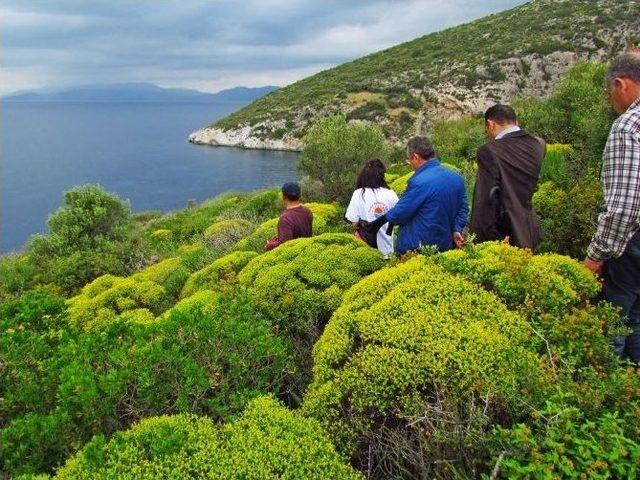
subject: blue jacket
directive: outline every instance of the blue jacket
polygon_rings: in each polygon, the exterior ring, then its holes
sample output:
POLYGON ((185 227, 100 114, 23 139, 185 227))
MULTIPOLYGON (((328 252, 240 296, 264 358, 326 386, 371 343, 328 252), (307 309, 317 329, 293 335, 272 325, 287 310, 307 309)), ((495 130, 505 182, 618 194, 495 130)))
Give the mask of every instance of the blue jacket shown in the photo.
POLYGON ((461 175, 441 165, 437 158, 422 165, 409 179, 406 190, 396 205, 386 213, 389 223, 401 226, 395 246, 396 253, 402 254, 410 250, 414 250, 421 246, 436 246, 439 251, 445 251, 453 248, 453 231, 461 232, 467 223, 468 207, 464 182, 461 175))

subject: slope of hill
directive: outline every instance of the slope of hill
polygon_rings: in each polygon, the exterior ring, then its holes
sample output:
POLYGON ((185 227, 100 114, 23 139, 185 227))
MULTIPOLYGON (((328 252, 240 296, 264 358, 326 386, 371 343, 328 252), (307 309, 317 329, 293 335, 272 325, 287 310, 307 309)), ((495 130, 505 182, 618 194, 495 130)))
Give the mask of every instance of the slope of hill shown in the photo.
POLYGON ((63 102, 68 101, 91 102, 111 102, 115 101, 138 102, 156 101, 161 102, 248 102, 253 101, 277 89, 279 87, 269 86, 255 88, 237 87, 214 93, 208 93, 190 89, 164 88, 151 83, 122 83, 117 84, 87 85, 50 91, 37 91, 20 93, 3 98, 3 102, 63 102))
POLYGON ((578 61, 584 59, 600 60, 609 58, 630 43, 640 41, 640 2, 636 0, 535 0, 522 6, 422 37, 341 65, 309 77, 271 93, 229 116, 190 135, 190 141, 197 143, 273 149, 300 149, 300 139, 312 118, 343 111, 350 119, 374 121, 382 125, 390 140, 399 141, 414 133, 428 131, 435 119, 479 112, 496 101, 507 102, 519 95, 545 96, 562 74, 578 61))

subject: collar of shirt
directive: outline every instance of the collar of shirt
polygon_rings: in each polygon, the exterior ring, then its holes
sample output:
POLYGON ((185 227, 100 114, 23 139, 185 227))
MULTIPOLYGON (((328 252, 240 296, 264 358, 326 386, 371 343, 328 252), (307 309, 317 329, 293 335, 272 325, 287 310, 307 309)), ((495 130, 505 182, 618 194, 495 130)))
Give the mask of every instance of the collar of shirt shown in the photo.
POLYGON ((513 125, 506 128, 496 135, 495 140, 498 140, 504 137, 505 135, 521 130, 521 128, 517 125, 513 125))
POLYGON ((627 112, 640 109, 640 97, 634 101, 627 110, 627 112))
POLYGON ((426 162, 418 168, 415 172, 416 173, 420 172, 426 169, 440 164, 439 158, 438 157, 434 157, 426 162))

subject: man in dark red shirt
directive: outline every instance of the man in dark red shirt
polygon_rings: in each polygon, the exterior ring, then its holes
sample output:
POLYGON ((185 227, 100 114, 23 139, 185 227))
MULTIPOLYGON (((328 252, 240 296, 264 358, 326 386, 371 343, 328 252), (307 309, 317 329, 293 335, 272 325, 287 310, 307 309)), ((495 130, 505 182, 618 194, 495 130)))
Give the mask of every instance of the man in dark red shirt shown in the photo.
POLYGON ((268 240, 265 246, 265 250, 272 250, 281 244, 293 239, 312 236, 312 230, 313 214, 309 209, 300 203, 301 189, 297 183, 290 182, 283 185, 282 190, 283 201, 285 209, 281 215, 278 224, 278 235, 268 240))

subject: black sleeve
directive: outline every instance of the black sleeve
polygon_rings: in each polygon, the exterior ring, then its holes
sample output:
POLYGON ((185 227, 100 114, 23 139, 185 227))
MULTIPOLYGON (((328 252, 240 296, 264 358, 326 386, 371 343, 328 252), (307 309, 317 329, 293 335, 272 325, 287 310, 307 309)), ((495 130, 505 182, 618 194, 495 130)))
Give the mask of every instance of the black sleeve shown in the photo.
POLYGON ((498 240, 502 238, 498 228, 499 216, 499 204, 491 194, 494 187, 500 187, 500 178, 497 164, 488 146, 484 145, 478 149, 477 154, 478 173, 474 190, 472 211, 471 218, 471 231, 476 235, 476 241, 481 242, 492 240, 498 240))

